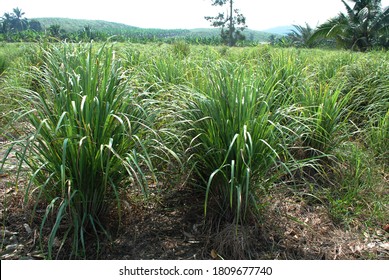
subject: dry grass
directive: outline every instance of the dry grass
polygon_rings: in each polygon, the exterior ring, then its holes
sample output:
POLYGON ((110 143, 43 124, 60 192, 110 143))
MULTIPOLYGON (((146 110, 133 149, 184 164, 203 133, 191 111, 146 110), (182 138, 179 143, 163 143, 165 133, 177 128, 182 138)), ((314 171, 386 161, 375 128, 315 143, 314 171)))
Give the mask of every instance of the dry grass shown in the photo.
POLYGON ((270 206, 267 215, 267 222, 265 231, 269 238, 274 244, 274 250, 272 257, 278 259, 325 259, 330 260, 343 259, 389 259, 389 234, 378 227, 374 229, 368 228, 361 224, 355 224, 352 228, 346 229, 343 227, 336 225, 330 217, 327 209, 323 204, 311 205, 304 200, 297 196, 293 196, 286 197, 284 193, 273 194, 268 202, 270 206))

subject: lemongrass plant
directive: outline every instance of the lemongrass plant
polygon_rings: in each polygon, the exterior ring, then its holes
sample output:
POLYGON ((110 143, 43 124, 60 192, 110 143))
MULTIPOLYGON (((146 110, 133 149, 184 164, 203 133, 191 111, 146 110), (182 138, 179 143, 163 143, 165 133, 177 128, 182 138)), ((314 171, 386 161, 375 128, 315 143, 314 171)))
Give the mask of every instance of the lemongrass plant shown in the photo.
POLYGON ((343 129, 347 123, 349 112, 347 105, 351 96, 351 93, 347 94, 344 96, 341 95, 341 86, 334 90, 333 90, 327 85, 320 85, 319 89, 311 88, 303 88, 300 93, 298 98, 298 102, 302 107, 302 121, 304 124, 302 132, 302 137, 303 145, 311 151, 309 156, 325 155, 329 155, 334 147, 344 139, 347 135, 343 129))
POLYGON ((388 142, 389 136, 389 109, 384 116, 379 117, 376 122, 374 117, 370 122, 370 126, 368 130, 368 137, 367 137, 369 145, 373 150, 377 158, 382 160, 382 161, 387 163, 389 159, 389 140, 388 142))
POLYGON ((9 66, 9 62, 7 58, 1 53, 0 54, 0 78, 9 66))
POLYGON ((210 205, 218 205, 214 209, 217 214, 218 223, 222 221, 235 224, 246 225, 248 220, 253 217, 260 204, 257 194, 260 189, 268 187, 277 179, 281 169, 284 173, 283 161, 286 151, 286 145, 282 142, 287 138, 280 124, 281 120, 284 116, 278 111, 271 111, 268 100, 272 99, 271 94, 263 94, 267 89, 256 87, 256 83, 251 79, 253 74, 242 66, 224 61, 210 70, 208 86, 204 84, 201 92, 193 95, 188 110, 191 125, 189 131, 193 137, 191 149, 192 158, 196 167, 197 176, 203 180, 205 186, 205 203, 204 207, 206 216, 210 205))
POLYGON ((26 198, 35 202, 35 210, 42 202, 47 205, 40 231, 42 238, 45 226, 51 226, 47 247, 48 253, 47 258, 54 258, 54 240, 61 240, 60 250, 71 244, 71 258, 87 258, 88 241, 91 235, 98 248, 100 234, 110 237, 105 224, 109 219, 109 207, 113 205, 120 211, 120 189, 124 187, 137 186, 145 189, 149 180, 153 180, 153 165, 148 149, 155 134, 151 129, 154 113, 148 110, 146 98, 137 96, 128 88, 126 72, 122 68, 111 47, 105 45, 97 50, 90 45, 72 45, 64 43, 58 46, 51 46, 48 50, 44 50, 44 63, 41 67, 32 69, 34 79, 37 85, 34 91, 24 90, 20 98, 29 103, 30 107, 20 112, 20 119, 26 119, 28 130, 23 150, 19 156, 31 169, 31 178, 26 193, 26 198))
POLYGON ((355 124, 362 129, 369 124, 369 120, 371 116, 382 116, 386 113, 389 103, 389 83, 387 82, 389 78, 389 74, 387 69, 389 69, 389 54, 383 53, 379 56, 375 53, 371 53, 367 58, 361 54, 358 60, 344 68, 337 78, 336 82, 340 81, 344 85, 343 92, 353 92, 353 96, 348 105, 353 112, 350 117, 355 124))

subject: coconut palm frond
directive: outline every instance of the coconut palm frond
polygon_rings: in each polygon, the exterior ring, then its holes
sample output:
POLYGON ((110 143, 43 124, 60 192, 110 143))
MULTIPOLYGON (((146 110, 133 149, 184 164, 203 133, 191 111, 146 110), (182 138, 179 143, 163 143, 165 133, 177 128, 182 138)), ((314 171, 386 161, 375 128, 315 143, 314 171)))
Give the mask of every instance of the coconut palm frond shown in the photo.
POLYGON ((348 13, 341 13, 336 17, 329 20, 317 28, 310 38, 310 42, 322 38, 331 38, 336 40, 338 46, 350 48, 355 50, 364 51, 368 50, 375 46, 381 46, 386 47, 388 39, 384 37, 387 37, 389 25, 389 8, 381 9, 381 0, 356 0, 348 1, 354 3, 353 7, 347 4, 345 0, 342 0, 347 12, 348 13))

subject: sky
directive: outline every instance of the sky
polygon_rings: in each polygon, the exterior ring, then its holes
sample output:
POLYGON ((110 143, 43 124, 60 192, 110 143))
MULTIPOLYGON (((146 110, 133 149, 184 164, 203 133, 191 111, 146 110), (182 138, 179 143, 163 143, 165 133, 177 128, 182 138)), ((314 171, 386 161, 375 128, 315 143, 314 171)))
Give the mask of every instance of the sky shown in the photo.
MULTIPOLYGON (((83 0, 0 0, 0 16, 7 12, 12 12, 12 9, 18 7, 24 12, 26 18, 50 17, 58 17, 103 20, 127 24, 135 27, 169 29, 180 28, 185 29, 210 27, 210 23, 204 19, 204 16, 215 16, 220 12, 224 12, 227 8, 213 7, 210 0, 96 0, 92 1, 83 0)), ((263 30, 274 27, 292 25, 292 24, 303 25, 307 22, 312 28, 335 16, 340 12, 345 12, 344 6, 340 0, 273 0, 269 1, 261 0, 235 0, 235 5, 245 17, 249 28, 255 30, 263 30)), ((389 0, 382 0, 383 7, 389 6, 389 0)))

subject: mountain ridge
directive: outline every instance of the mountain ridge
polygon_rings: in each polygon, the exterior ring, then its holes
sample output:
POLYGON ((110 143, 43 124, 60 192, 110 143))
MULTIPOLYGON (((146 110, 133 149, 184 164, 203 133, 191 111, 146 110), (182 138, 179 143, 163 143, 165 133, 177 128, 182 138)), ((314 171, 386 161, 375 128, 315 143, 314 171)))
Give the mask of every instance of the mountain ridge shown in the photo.
MULTIPOLYGON (((211 28, 175 29, 144 28, 113 22, 102 20, 90 20, 82 19, 60 18, 32 18, 40 22, 43 29, 49 29, 51 25, 59 25, 61 29, 67 32, 77 32, 84 29, 86 27, 88 27, 95 31, 102 32, 113 33, 134 32, 161 31, 168 34, 171 33, 169 37, 183 37, 187 36, 194 37, 196 36, 201 37, 210 37, 219 36, 220 30, 216 28, 211 28)), ((244 32, 247 39, 253 41, 259 41, 263 42, 268 41, 270 36, 275 34, 269 32, 247 29, 244 32)))
POLYGON ((293 30, 295 30, 295 27, 292 25, 288 25, 284 26, 278 26, 270 28, 261 31, 266 32, 279 35, 286 35, 292 31, 293 30))

